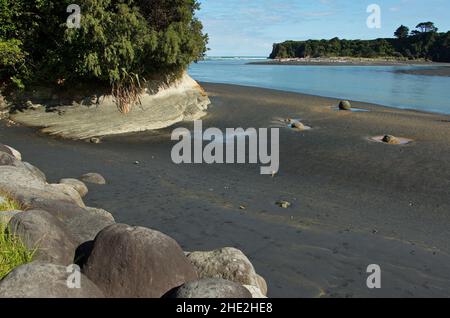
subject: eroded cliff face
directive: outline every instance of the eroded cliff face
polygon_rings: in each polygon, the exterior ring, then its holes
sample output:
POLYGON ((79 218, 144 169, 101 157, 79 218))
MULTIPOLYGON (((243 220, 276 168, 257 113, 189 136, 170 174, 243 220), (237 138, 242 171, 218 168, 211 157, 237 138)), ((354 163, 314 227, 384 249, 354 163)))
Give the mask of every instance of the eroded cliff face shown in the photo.
POLYGON ((10 119, 18 123, 35 127, 43 127, 42 131, 49 134, 71 139, 86 139, 94 137, 114 135, 126 133, 160 129, 165 128, 182 121, 190 121, 199 119, 205 115, 210 101, 203 89, 188 74, 184 74, 181 78, 169 86, 162 83, 152 82, 141 98, 141 105, 137 105, 132 108, 131 112, 125 115, 119 112, 112 96, 99 94, 82 96, 77 92, 77 97, 71 100, 66 97, 62 98, 55 95, 51 98, 43 94, 34 94, 25 101, 27 108, 10 115, 10 119))

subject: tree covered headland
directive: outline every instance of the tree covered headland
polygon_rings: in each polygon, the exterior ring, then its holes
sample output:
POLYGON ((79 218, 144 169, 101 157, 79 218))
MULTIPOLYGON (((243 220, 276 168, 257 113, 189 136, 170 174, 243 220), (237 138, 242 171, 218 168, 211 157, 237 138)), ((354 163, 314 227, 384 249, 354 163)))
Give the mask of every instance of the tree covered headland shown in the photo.
POLYGON ((70 87, 71 84, 92 83, 110 88, 119 102, 119 108, 125 111, 138 97, 143 80, 162 79, 169 81, 175 79, 186 69, 189 64, 203 57, 206 51, 207 37, 203 32, 201 22, 194 16, 199 7, 197 0, 79 0, 75 2, 81 7, 81 15, 80 28, 68 28, 66 21, 70 14, 66 8, 75 1, 69 0, 0 0, 0 89, 23 89, 35 83, 70 87))
POLYGON ((387 57, 391 58, 418 59, 425 59, 437 62, 450 62, 450 32, 444 33, 438 33, 438 30, 432 22, 425 22, 417 25, 416 29, 410 32, 408 27, 402 25, 396 30, 395 34, 396 38, 391 38, 371 40, 346 40, 335 38, 328 40, 288 41, 281 43, 275 43, 270 57, 271 59, 280 58, 335 57, 352 57, 375 58, 387 57))

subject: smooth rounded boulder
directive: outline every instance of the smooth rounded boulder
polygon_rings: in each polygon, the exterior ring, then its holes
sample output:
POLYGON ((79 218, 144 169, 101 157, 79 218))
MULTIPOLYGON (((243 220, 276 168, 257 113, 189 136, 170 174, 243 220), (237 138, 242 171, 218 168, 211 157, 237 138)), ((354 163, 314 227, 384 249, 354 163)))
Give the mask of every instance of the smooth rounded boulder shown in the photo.
POLYGON ((229 299, 236 298, 245 299, 252 298, 250 291, 242 285, 229 281, 221 279, 202 279, 197 281, 189 282, 180 287, 173 290, 164 296, 164 298, 193 299, 229 299))
POLYGON ((105 185, 106 183, 106 181, 103 176, 97 173, 87 173, 80 177, 80 180, 84 182, 94 184, 101 185, 105 185))
POLYGON ((86 196, 88 192, 88 189, 86 185, 81 181, 77 179, 67 178, 63 179, 61 179, 59 183, 62 184, 68 185, 73 187, 80 195, 82 197, 86 196))
MULTIPOLYGON (((15 211, 0 211, 0 224, 8 224, 13 217, 19 213, 23 212, 21 211, 13 210, 15 211)), ((1 198, 2 198, 0 194, 0 205, 1 203, 1 198)))
POLYGON ((20 266, 15 269, 0 281, 0 298, 105 298, 100 289, 85 276, 74 268, 37 261, 20 266))
POLYGON ((5 152, 0 152, 0 165, 3 166, 13 166, 18 167, 22 166, 22 162, 18 160, 12 155, 5 152))
POLYGON ((29 250, 36 250, 33 259, 63 265, 68 265, 74 263, 74 257, 77 246, 75 239, 72 236, 69 229, 60 221, 46 211, 36 210, 29 211, 18 213, 11 219, 8 225, 8 231, 18 236, 29 250))
POLYGON ((53 200, 30 194, 26 195, 19 194, 15 196, 19 202, 32 209, 45 210, 57 218, 69 228, 71 233, 79 244, 92 240, 94 240, 98 233, 106 227, 115 223, 109 216, 98 213, 94 213, 73 203, 59 200, 53 200))
POLYGON ((99 233, 95 240, 92 252, 83 268, 83 272, 101 289, 107 297, 132 298, 160 298, 169 291, 186 283, 198 279, 194 268, 186 258, 181 248, 175 240, 160 232, 141 227, 133 227, 123 224, 116 224, 106 228, 99 233))
POLYGON ((23 162, 24 167, 30 172, 37 178, 45 182, 47 181, 46 176, 40 169, 31 164, 27 162, 23 162))
POLYGON ((0 145, 0 152, 3 152, 8 154, 14 156, 14 155, 11 149, 5 145, 1 144, 0 145))
POLYGON ((235 248, 228 248, 230 247, 207 252, 193 252, 188 254, 187 257, 194 266, 200 278, 220 278, 244 285, 249 285, 258 287, 261 291, 265 291, 267 294, 267 286, 261 276, 256 273, 254 267, 247 257, 245 256, 243 252, 235 248))
POLYGON ((89 212, 90 214, 99 216, 100 217, 107 219, 114 223, 115 223, 115 219, 113 215, 109 212, 103 209, 90 207, 86 207, 85 210, 89 212))
POLYGON ((20 152, 12 147, 8 146, 9 145, 4 145, 16 159, 20 161, 22 160, 22 156, 20 152))

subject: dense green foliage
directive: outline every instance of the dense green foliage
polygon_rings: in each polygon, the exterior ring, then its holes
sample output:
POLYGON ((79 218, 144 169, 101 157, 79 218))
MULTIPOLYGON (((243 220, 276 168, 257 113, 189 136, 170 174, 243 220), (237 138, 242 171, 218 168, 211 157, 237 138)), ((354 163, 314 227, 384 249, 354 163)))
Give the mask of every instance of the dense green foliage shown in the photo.
POLYGON ((426 23, 422 23, 417 26, 418 30, 408 35, 408 27, 402 26, 395 32, 396 38, 369 40, 343 40, 336 38, 329 40, 289 41, 274 44, 270 58, 294 58, 317 57, 340 57, 387 58, 426 59, 441 62, 450 62, 450 32, 444 33, 437 33, 437 29, 431 21, 426 23))
POLYGON ((159 78, 179 74, 192 62, 201 58, 206 50, 207 36, 203 34, 201 23, 195 18, 195 13, 199 6, 196 0, 80 0, 76 2, 81 8, 81 28, 68 29, 66 22, 70 14, 65 11, 72 0, 0 0, 0 81, 4 84, 15 83, 19 86, 36 83, 66 84, 92 81, 110 87, 117 85, 125 85, 146 79, 159 78))
POLYGON ((402 39, 408 38, 410 30, 409 29, 407 26, 401 25, 395 32, 394 34, 397 38, 402 39))

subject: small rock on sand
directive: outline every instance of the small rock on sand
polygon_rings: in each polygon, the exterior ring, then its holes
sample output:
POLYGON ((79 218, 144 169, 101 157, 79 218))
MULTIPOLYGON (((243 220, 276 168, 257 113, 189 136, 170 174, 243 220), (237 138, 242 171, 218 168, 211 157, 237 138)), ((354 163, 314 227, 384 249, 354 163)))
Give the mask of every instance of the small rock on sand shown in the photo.
POLYGON ((97 173, 87 173, 80 177, 80 180, 84 182, 89 183, 95 184, 102 185, 106 184, 106 181, 103 176, 97 173))
POLYGON ((347 110, 345 111, 351 110, 352 106, 350 102, 345 100, 346 101, 341 101, 339 104, 339 109, 342 110, 347 110))
POLYGON ((296 122, 292 124, 292 128, 303 131, 304 129, 305 131, 305 125, 303 123, 299 122, 296 122))
POLYGON ((287 201, 281 200, 283 201, 279 201, 275 203, 281 208, 288 209, 290 206, 291 208, 291 203, 287 201))
POLYGON ((385 143, 389 144, 396 145, 400 144, 400 140, 397 138, 391 135, 385 135, 382 140, 385 143))

